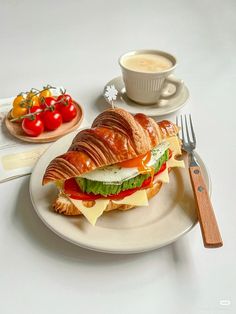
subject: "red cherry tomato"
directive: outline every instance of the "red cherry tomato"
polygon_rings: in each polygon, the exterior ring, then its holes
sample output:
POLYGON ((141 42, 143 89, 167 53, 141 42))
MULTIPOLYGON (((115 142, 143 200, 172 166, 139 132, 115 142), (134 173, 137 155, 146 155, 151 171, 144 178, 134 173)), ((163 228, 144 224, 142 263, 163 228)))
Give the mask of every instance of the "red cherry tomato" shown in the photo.
POLYGON ((57 97, 57 102, 62 104, 63 105, 68 105, 72 104, 72 99, 70 95, 67 94, 63 94, 57 97))
POLYGON ((44 118, 43 118, 45 129, 46 129, 50 131, 57 129, 62 123, 62 117, 60 113, 58 111, 54 110, 46 110, 44 113, 44 118))
POLYGON ((44 127, 43 123, 41 119, 35 116, 32 118, 24 118, 22 124, 22 128, 26 134, 33 137, 37 137, 39 135, 44 131, 44 127))
POLYGON ((51 106, 55 106, 57 101, 56 98, 52 97, 45 97, 44 99, 44 97, 40 99, 41 103, 40 107, 43 109, 44 109, 51 106))
POLYGON ((61 104, 56 102, 55 106, 55 110, 59 112, 61 111, 61 104))
POLYGON ((59 111, 60 109, 60 112, 62 116, 63 122, 67 122, 71 121, 75 117, 77 113, 75 105, 72 103, 68 105, 61 105, 59 111))
POLYGON ((41 112, 37 113, 37 112, 42 110, 42 108, 38 106, 34 106, 30 108, 29 109, 29 113, 36 113, 36 116, 40 118, 41 119, 43 119, 43 112, 41 112))

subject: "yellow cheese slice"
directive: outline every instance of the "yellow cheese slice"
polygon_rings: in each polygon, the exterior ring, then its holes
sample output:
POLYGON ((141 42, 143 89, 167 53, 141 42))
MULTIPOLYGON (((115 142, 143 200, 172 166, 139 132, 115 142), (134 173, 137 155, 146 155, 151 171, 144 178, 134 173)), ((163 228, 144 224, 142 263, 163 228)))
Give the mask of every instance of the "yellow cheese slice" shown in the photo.
POLYGON ((166 164, 167 164, 166 169, 161 173, 155 177, 155 180, 157 180, 163 183, 169 183, 169 175, 168 168, 178 167, 183 168, 185 168, 185 165, 183 160, 176 160, 174 156, 182 154, 179 140, 177 136, 173 136, 173 137, 167 139, 167 141, 170 143, 170 147, 169 147, 172 151, 172 157, 168 160, 166 164))
POLYGON ((172 156, 167 162, 167 167, 170 168, 176 167, 185 168, 185 164, 183 160, 177 160, 173 157, 175 156, 173 154, 172 156))
POLYGON ((167 167, 179 167, 184 168, 185 166, 184 161, 182 160, 176 160, 175 157, 177 155, 181 155, 182 153, 180 142, 178 136, 173 136, 168 138, 167 137, 167 141, 170 145, 169 149, 170 148, 172 152, 172 156, 167 162, 167 167))
POLYGON ((95 224, 98 218, 99 217, 101 216, 107 206, 109 202, 109 200, 104 199, 100 199, 96 200, 94 205, 91 207, 87 207, 83 205, 83 201, 70 198, 69 198, 72 203, 73 203, 75 207, 77 207, 92 225, 96 225, 95 224))
POLYGON ((139 190, 137 191, 131 195, 126 197, 121 200, 112 200, 113 203, 117 204, 121 204, 137 206, 147 206, 149 205, 146 191, 144 190, 139 190))
POLYGON ((166 167, 166 169, 159 174, 155 176, 155 180, 156 180, 163 183, 169 183, 169 178, 168 167, 166 167))
POLYGON ((169 137, 165 140, 170 144, 170 149, 173 153, 173 155, 181 155, 182 153, 181 148, 180 141, 178 137, 179 136, 171 136, 173 137, 169 137))

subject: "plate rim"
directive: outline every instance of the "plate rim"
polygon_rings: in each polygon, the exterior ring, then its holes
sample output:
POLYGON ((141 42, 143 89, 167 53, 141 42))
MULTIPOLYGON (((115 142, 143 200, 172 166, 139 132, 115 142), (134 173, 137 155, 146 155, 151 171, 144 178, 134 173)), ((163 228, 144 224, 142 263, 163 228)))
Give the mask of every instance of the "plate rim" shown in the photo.
MULTIPOLYGON (((184 82, 183 87, 185 90, 187 97, 186 95, 186 100, 175 108, 169 108, 169 111, 168 108, 165 112, 159 113, 153 113, 153 107, 152 109, 148 106, 143 106, 143 111, 140 107, 140 112, 146 111, 144 113, 151 117, 159 117, 170 114, 179 110, 185 106, 187 101, 190 99, 190 93, 188 88, 184 82)), ((123 81, 123 80, 122 76, 117 76, 115 77, 105 84, 104 89, 105 92, 106 87, 110 85, 114 85, 114 81, 117 80, 123 81)), ((127 105, 127 109, 126 110, 132 114, 135 114, 138 113, 133 111, 131 106, 129 106, 123 99, 123 102, 127 105), (128 110, 128 108, 131 108, 131 110, 128 110)), ((113 106, 112 105, 109 101, 104 95, 104 91, 103 94, 103 96, 106 102, 111 106, 113 106)), ((114 103, 114 107, 116 107, 117 109, 117 107, 114 103)))
MULTIPOLYGON (((30 196, 33 207, 37 215, 40 219, 51 231, 64 240, 72 243, 77 246, 94 251, 99 252, 111 254, 136 254, 155 250, 168 245, 174 242, 181 237, 190 231, 195 227, 198 222, 198 219, 195 220, 194 223, 171 239, 165 242, 165 241, 160 244, 147 246, 142 248, 137 249, 133 249, 127 248, 121 250, 117 249, 107 249, 98 245, 97 246, 93 244, 87 245, 82 242, 75 241, 67 236, 68 235, 63 234, 57 230, 47 222, 41 214, 34 200, 33 195, 33 191, 32 187, 34 178, 34 172, 41 159, 41 156, 36 164, 30 177, 29 188, 30 196)), ((212 188, 212 184, 209 172, 207 167, 198 153, 196 153, 197 158, 199 162, 205 169, 207 177, 209 188, 209 194, 211 197, 212 188)), ((57 145, 57 142, 62 140, 66 137, 72 136, 73 133, 75 134, 77 132, 75 131, 64 136, 55 142, 46 149, 42 156, 45 156, 52 146, 57 145)))

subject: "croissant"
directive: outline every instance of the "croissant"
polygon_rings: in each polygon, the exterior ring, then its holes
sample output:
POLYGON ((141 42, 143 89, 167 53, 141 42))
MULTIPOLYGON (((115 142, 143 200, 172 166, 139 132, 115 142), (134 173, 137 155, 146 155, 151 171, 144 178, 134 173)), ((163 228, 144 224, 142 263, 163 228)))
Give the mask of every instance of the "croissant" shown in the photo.
POLYGON ((170 121, 155 122, 152 118, 140 113, 133 116, 121 108, 107 110, 100 114, 94 121, 91 128, 80 131, 74 138, 67 152, 51 161, 46 170, 43 179, 43 184, 56 181, 59 189, 59 194, 53 205, 54 211, 66 215, 76 215, 83 214, 93 226, 104 211, 118 210, 127 210, 137 206, 148 206, 148 199, 158 193, 163 183, 169 180, 168 173, 172 167, 183 167, 180 161, 173 160, 173 151, 177 154, 181 153, 178 137, 177 139, 178 127, 170 121), (95 178, 97 172, 100 177, 95 178))
POLYGON ((106 166, 134 158, 146 153, 155 147, 165 139, 174 136, 178 133, 178 127, 173 123, 166 120, 156 123, 152 118, 140 113, 133 116, 124 110, 119 108, 109 109, 101 113, 94 121, 91 128, 80 131, 73 140, 71 145, 66 153, 53 159, 48 166, 45 172, 42 183, 46 184, 50 182, 61 180, 66 180, 70 178, 79 176, 87 172, 106 166))

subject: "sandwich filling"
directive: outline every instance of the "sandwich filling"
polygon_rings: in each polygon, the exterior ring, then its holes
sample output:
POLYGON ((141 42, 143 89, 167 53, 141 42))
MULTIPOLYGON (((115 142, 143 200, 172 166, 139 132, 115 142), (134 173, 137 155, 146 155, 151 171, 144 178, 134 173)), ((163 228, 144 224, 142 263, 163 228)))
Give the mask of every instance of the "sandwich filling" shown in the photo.
POLYGON ((147 153, 136 158, 94 170, 77 177, 71 178, 63 182, 61 181, 56 183, 61 193, 85 216, 93 226, 102 214, 111 200, 115 204, 122 204, 136 206, 148 206, 148 199, 146 190, 153 186, 153 180, 164 183, 169 183, 168 169, 175 167, 184 167, 184 161, 175 159, 175 155, 181 155, 181 149, 180 142, 177 136, 172 136, 147 153))
POLYGON ((63 186, 64 193, 75 199, 88 200, 93 200, 101 198, 105 198, 117 200, 132 194, 140 189, 145 189, 151 187, 154 177, 166 169, 166 163, 170 158, 172 154, 168 142, 163 142, 151 151, 136 158, 112 165, 100 168, 77 177, 66 180, 63 186))
POLYGON ((162 169, 162 165, 165 164, 171 154, 168 148, 169 147, 168 143, 164 143, 153 149, 149 155, 149 153, 134 160, 114 165, 102 168, 96 170, 76 178, 76 181, 82 191, 88 193, 99 194, 104 196, 118 194, 122 191, 141 187, 146 179, 151 178, 150 183, 152 180, 154 175, 162 169), (127 167, 125 167, 127 163, 127 167))

